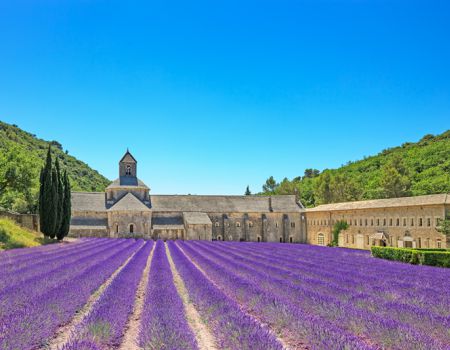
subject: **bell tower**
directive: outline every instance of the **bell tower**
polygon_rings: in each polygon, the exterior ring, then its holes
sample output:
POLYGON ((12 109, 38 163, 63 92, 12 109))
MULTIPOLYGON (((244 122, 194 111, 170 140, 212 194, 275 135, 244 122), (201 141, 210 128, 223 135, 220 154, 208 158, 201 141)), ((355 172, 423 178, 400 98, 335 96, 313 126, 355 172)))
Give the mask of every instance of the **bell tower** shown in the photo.
POLYGON ((122 178, 137 178, 137 163, 136 159, 132 156, 128 149, 127 150, 127 151, 120 161, 119 164, 119 177, 122 178))

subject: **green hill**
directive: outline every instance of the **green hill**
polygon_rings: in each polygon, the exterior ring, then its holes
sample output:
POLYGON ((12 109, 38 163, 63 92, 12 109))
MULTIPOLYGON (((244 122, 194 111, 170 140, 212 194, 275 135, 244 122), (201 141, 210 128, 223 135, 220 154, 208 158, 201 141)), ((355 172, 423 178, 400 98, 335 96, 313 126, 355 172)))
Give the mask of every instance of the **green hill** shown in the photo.
POLYGON ((55 240, 48 239, 44 238, 41 233, 29 230, 18 225, 13 221, 9 219, 0 219, 0 251, 3 250, 16 248, 31 247, 55 242, 55 240))
POLYGON ((53 155, 59 158, 61 169, 67 170, 73 191, 103 191, 110 181, 83 162, 68 154, 57 141, 46 141, 38 138, 34 135, 24 131, 14 125, 10 125, 0 121, 0 207, 20 212, 35 212, 37 203, 40 170, 43 165, 49 144, 52 144, 53 155))
POLYGON ((438 135, 426 135, 419 141, 415 143, 405 143, 401 146, 384 150, 377 155, 365 158, 355 162, 350 162, 337 169, 326 169, 322 172, 315 169, 306 169, 304 175, 290 180, 286 178, 278 184, 271 176, 265 183, 262 194, 293 194, 297 191, 302 202, 308 207, 320 204, 358 200, 420 195, 450 192, 450 130, 438 135))

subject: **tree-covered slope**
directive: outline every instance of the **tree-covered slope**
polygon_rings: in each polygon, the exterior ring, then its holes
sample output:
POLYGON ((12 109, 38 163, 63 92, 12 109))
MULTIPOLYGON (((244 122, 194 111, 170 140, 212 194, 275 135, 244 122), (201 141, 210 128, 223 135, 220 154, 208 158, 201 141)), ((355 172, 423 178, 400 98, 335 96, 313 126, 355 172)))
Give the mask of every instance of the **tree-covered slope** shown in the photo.
POLYGON ((10 125, 0 121, 0 207, 20 212, 36 212, 39 183, 39 174, 44 163, 49 144, 51 144, 53 156, 58 157, 62 170, 67 170, 73 191, 103 191, 110 181, 83 162, 68 154, 57 141, 46 141, 38 138, 34 135, 24 131, 14 125, 10 125))
POLYGON ((291 180, 285 179, 278 184, 272 177, 268 179, 263 187, 263 194, 292 194, 298 192, 303 203, 309 207, 321 204, 357 200, 398 197, 450 192, 450 129, 442 134, 436 136, 426 135, 416 143, 405 143, 398 147, 387 149, 374 156, 367 157, 362 160, 348 163, 337 169, 325 169, 322 173, 314 169, 306 169, 304 175, 291 180))

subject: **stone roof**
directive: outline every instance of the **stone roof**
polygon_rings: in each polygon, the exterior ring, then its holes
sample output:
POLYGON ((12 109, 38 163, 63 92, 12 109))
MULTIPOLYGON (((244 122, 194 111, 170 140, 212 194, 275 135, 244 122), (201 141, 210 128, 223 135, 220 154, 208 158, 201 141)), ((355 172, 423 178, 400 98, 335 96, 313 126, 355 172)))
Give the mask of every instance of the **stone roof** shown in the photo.
POLYGON ((397 207, 416 206, 439 205, 450 204, 450 196, 444 193, 444 194, 425 195, 421 196, 395 198, 348 202, 329 204, 320 205, 314 208, 305 209, 308 212, 334 211, 345 210, 372 209, 376 209, 397 207))
POLYGON ((124 155, 121 159, 120 162, 132 162, 137 163, 136 159, 135 159, 129 151, 128 148, 126 152, 124 155))
MULTIPOLYGON (((259 212, 264 213, 270 212, 270 197, 266 196, 234 196, 204 195, 151 195, 152 208, 154 211, 175 212, 197 212, 212 213, 216 212, 223 213, 236 212, 251 213, 255 213, 259 212)), ((296 202, 294 195, 287 195, 283 196, 271 196, 271 199, 273 212, 299 212, 302 210, 296 202)))
POLYGON ((107 189, 119 187, 123 186, 126 187, 133 187, 135 186, 148 188, 145 183, 136 177, 130 176, 122 176, 112 182, 107 188, 107 189))
POLYGON ((102 224, 101 226, 97 225, 98 226, 92 225, 70 225, 70 231, 78 230, 82 231, 91 230, 99 230, 103 231, 107 230, 107 226, 105 225, 103 226, 102 224))
POLYGON ((171 217, 163 216, 158 216, 156 215, 152 217, 152 225, 183 225, 183 220, 182 216, 169 216, 171 217))
POLYGON ((105 194, 104 192, 71 192, 71 205, 73 211, 98 211, 96 212, 106 211, 105 194))
POLYGON ((200 212, 184 212, 183 214, 184 220, 186 224, 199 225, 212 225, 212 223, 210 219, 206 213, 200 212))
POLYGON ((150 211, 150 209, 131 193, 128 193, 123 197, 110 208, 109 207, 108 211, 150 211))
MULTIPOLYGON (((151 195, 152 210, 155 212, 195 212, 214 213, 212 212, 225 213, 237 212, 246 213, 266 213, 270 212, 269 203, 270 201, 268 196, 212 196, 180 195, 151 195)), ((72 192, 72 209, 75 211, 106 211, 105 193, 101 192, 72 192)), ((284 196, 272 196, 271 199, 273 212, 300 212, 302 210, 296 202, 294 194, 284 196)), ((115 207, 126 198, 128 194, 108 210, 120 210, 115 207)), ((141 209, 143 205, 148 211, 148 208, 134 196, 132 195, 140 205, 134 204, 141 209)), ((134 210, 132 209, 119 209, 122 210, 134 210)), ((125 205, 125 201, 121 206, 125 205)))

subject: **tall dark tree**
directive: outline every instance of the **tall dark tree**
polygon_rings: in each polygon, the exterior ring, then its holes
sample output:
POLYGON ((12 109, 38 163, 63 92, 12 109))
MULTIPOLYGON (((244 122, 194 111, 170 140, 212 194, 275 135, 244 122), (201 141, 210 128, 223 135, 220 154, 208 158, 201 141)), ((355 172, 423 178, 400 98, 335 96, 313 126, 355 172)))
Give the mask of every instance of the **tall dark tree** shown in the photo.
POLYGON ((245 193, 246 196, 250 196, 252 194, 250 190, 249 185, 247 185, 245 193))
POLYGON ((39 204, 40 224, 41 232, 46 236, 51 237, 54 233, 56 214, 56 207, 54 203, 53 191, 52 176, 52 170, 51 147, 49 146, 47 154, 46 161, 44 168, 42 168, 41 173, 40 179, 41 181, 40 185, 39 204))
POLYGON ((55 238, 57 232, 59 228, 58 226, 59 220, 59 214, 58 205, 59 201, 58 184, 58 180, 57 173, 55 168, 52 168, 51 175, 51 211, 49 211, 50 217, 50 221, 52 225, 51 228, 50 238, 55 238))
POLYGON ((57 236, 58 240, 63 239, 69 233, 71 217, 71 189, 69 179, 66 171, 65 171, 62 179, 64 192, 63 193, 63 208, 62 213, 61 226, 57 236))
POLYGON ((64 195, 63 180, 59 162, 58 157, 56 157, 55 164, 56 175, 57 187, 57 218, 55 228, 55 233, 58 237, 58 234, 61 228, 63 216, 64 195))

